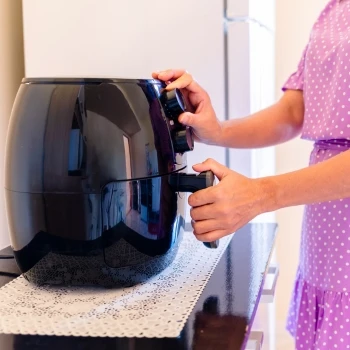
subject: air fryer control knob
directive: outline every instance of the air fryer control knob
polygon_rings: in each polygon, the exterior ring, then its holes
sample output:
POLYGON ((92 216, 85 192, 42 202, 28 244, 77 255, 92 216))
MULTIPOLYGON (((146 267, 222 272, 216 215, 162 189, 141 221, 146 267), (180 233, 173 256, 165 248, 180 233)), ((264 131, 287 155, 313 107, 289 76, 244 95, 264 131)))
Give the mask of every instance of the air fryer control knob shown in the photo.
POLYGON ((186 127, 185 129, 178 130, 174 132, 173 139, 172 137, 173 141, 174 151, 177 153, 183 153, 194 150, 194 143, 192 134, 190 128, 186 127))
POLYGON ((175 89, 170 91, 164 90, 161 95, 160 98, 164 108, 166 116, 171 119, 177 119, 186 109, 182 96, 179 90, 175 89))

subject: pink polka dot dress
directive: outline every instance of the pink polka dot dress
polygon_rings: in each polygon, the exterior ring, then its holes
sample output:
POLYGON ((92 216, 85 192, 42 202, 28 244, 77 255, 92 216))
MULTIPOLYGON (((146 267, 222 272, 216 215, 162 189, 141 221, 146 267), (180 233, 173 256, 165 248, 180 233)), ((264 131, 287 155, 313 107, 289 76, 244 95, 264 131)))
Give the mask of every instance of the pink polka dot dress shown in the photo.
MULTIPOLYGON (((287 328, 295 339, 296 349, 315 350, 350 349, 350 197, 338 200, 306 206, 303 223, 299 266, 289 313, 287 328)), ((305 110, 302 138, 315 142, 310 158, 310 165, 322 162, 343 152, 350 151, 350 0, 332 0, 327 5, 313 27, 309 42, 305 49, 297 70, 285 83, 283 90, 294 89, 303 91, 305 110)))

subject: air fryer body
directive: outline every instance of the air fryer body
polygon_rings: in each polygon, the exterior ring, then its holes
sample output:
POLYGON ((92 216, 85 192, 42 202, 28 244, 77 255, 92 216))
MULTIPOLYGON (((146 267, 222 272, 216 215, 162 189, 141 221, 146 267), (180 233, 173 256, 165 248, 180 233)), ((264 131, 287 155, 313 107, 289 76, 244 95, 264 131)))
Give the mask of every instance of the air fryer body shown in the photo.
POLYGON ((12 245, 18 265, 26 278, 37 283, 104 284, 108 274, 111 284, 119 284, 114 271, 122 269, 135 269, 140 272, 149 263, 155 260, 155 273, 165 268, 174 259, 184 229, 185 195, 176 193, 169 184, 168 175, 182 171, 186 166, 184 153, 181 149, 184 128, 168 116, 161 99, 162 83, 154 80, 78 79, 25 79, 20 86, 11 116, 7 140, 5 189, 7 214, 12 245))

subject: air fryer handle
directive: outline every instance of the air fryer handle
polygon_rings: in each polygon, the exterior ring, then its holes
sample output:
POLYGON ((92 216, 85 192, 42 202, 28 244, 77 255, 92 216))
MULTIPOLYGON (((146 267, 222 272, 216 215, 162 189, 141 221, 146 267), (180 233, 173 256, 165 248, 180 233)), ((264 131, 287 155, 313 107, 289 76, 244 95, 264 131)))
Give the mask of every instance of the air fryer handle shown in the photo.
POLYGON ((199 174, 174 173, 169 176, 169 182, 170 184, 176 192, 191 192, 193 193, 200 190, 213 186, 214 182, 214 175, 211 171, 207 171, 199 174))
MULTIPOLYGON (((199 174, 195 174, 175 173, 169 175, 169 182, 170 184, 176 192, 191 192, 193 193, 200 190, 213 186, 215 178, 212 171, 206 171, 199 174)), ((219 244, 219 240, 211 242, 202 242, 208 248, 218 248, 219 244)))

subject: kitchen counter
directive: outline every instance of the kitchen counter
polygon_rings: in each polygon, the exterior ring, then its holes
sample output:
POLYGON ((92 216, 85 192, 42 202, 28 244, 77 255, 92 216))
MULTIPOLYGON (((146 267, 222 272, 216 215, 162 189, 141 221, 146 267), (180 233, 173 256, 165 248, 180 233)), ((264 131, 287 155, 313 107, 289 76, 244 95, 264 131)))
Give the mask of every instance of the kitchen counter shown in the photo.
MULTIPOLYGON (((219 262, 178 338, 151 339, 147 338, 91 338, 9 335, 0 334, 0 350, 40 350, 45 349, 56 350, 90 350, 94 349, 107 350, 115 350, 119 349, 134 350, 163 349, 170 350, 174 349, 203 350, 237 350, 244 349, 248 338, 261 295, 276 237, 276 224, 265 224, 253 223, 247 225, 235 233, 228 247, 219 262)), ((14 260, 0 260, 0 286, 4 285, 14 278, 13 274, 19 273, 14 260)), ((6 248, 0 254, 12 254, 10 248, 6 248)))

